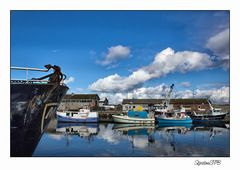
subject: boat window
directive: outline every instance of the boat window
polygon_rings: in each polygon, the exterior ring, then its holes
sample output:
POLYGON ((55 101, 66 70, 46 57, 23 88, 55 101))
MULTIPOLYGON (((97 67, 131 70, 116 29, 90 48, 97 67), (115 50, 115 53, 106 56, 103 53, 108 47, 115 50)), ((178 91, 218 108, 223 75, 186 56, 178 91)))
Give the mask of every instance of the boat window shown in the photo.
POLYGON ((66 116, 70 116, 70 113, 66 113, 66 116))
POLYGON ((66 128, 66 132, 69 132, 69 128, 66 128))

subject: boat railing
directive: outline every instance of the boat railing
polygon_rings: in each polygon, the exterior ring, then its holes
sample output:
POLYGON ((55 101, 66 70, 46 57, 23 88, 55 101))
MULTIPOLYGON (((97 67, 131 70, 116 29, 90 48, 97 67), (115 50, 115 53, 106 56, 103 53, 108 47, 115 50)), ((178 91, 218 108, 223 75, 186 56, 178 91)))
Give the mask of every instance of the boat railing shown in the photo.
MULTIPOLYGON (((29 73, 29 71, 43 72, 47 72, 50 70, 48 69, 41 69, 37 68, 21 67, 11 67, 11 70, 25 70, 26 72, 25 79, 15 79, 11 80, 11 83, 33 83, 31 84, 38 83, 45 83, 43 84, 51 83, 50 81, 46 80, 41 80, 33 78, 32 79, 28 79, 29 73)), ((60 83, 60 85, 66 85, 63 83, 63 79, 60 83)))
POLYGON ((27 83, 33 83, 31 84, 38 83, 49 83, 49 81, 45 80, 23 80, 19 79, 18 79, 11 80, 11 83, 24 83, 22 84, 27 83))

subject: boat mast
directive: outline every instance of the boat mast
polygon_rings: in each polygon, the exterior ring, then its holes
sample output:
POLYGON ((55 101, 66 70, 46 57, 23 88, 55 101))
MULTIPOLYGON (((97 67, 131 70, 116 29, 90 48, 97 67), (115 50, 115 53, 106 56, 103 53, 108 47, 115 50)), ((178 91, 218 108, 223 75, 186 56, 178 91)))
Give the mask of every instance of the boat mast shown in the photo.
POLYGON ((212 106, 210 101, 208 99, 207 102, 208 102, 211 109, 213 112, 214 108, 212 106))
POLYGON ((170 87, 170 88, 166 95, 165 102, 165 106, 169 107, 170 103, 171 94, 173 90, 174 85, 173 83, 170 87))

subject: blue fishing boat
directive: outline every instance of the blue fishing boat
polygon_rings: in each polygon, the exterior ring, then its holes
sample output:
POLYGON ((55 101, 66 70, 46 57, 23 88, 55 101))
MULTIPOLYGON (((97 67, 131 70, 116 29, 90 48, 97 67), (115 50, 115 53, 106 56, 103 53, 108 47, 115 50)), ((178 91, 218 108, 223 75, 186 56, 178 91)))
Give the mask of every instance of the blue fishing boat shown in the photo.
POLYGON ((192 123, 192 121, 191 117, 182 112, 173 112, 172 114, 166 113, 162 113, 161 115, 157 115, 156 118, 157 122, 161 124, 183 124, 192 123))
POLYGON ((181 124, 192 123, 192 120, 190 116, 186 115, 186 112, 184 108, 180 108, 179 110, 173 110, 172 106, 171 108, 170 105, 170 97, 173 90, 174 84, 172 84, 166 94, 166 96, 165 100, 161 109, 155 109, 155 118, 158 123, 163 124, 181 124))

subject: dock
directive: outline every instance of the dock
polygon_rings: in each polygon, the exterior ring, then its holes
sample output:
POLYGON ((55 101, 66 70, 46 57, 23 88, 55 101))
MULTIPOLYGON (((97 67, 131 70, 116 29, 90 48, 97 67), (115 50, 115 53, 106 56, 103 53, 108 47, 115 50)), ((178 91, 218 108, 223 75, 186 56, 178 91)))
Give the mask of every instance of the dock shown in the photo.
POLYGON ((100 111, 98 112, 99 114, 99 122, 113 122, 112 114, 113 115, 121 115, 122 113, 122 111, 100 111))

